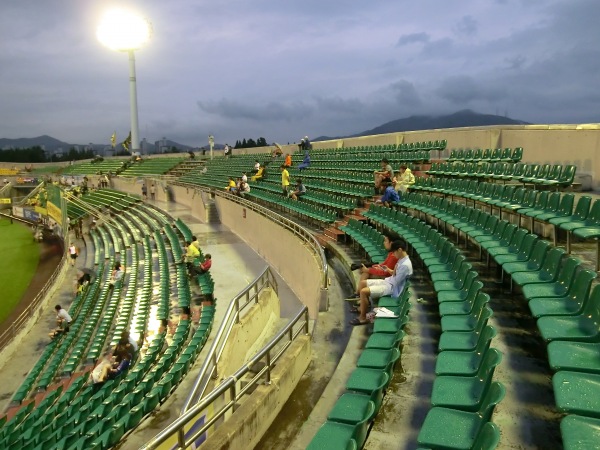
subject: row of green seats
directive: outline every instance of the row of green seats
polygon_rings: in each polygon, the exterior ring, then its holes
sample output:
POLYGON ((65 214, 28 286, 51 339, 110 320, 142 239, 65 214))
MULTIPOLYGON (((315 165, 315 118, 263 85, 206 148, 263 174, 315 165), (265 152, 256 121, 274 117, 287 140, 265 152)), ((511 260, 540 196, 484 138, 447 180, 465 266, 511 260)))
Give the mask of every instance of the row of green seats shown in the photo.
POLYGON ((522 160, 523 152, 523 147, 517 147, 513 149, 509 148, 501 149, 501 148, 481 150, 481 148, 475 149, 452 149, 447 160, 449 162, 455 161, 476 162, 511 162, 516 163, 522 160))

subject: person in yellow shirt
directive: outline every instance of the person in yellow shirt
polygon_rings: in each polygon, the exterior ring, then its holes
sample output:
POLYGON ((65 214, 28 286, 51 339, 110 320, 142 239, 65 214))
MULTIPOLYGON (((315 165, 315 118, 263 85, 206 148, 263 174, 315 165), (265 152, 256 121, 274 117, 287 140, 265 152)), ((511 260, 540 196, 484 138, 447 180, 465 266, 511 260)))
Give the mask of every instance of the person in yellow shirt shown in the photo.
POLYGON ((251 177, 251 181, 255 181, 259 180, 263 178, 264 168, 264 166, 259 166, 258 170, 257 170, 256 174, 251 177))
POLYGON ((190 241, 186 241, 186 252, 183 258, 188 270, 188 273, 192 273, 194 261, 200 256, 200 252, 197 246, 190 241))
POLYGON ((237 185, 236 186, 235 180, 231 177, 229 177, 229 180, 228 185, 225 189, 225 190, 230 192, 235 193, 237 185))
POLYGON ((281 165, 281 169, 282 177, 281 175, 282 192, 284 196, 288 196, 289 194, 290 176, 288 171, 285 165, 281 165))

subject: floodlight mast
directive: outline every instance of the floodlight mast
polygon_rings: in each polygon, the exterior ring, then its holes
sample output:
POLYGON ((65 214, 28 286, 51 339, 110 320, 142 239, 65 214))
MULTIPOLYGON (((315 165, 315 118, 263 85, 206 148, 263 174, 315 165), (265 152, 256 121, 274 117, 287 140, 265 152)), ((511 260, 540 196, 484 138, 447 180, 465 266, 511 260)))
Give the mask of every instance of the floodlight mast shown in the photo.
POLYGON ((100 42, 109 48, 116 51, 127 52, 129 57, 130 114, 131 124, 131 153, 140 152, 139 126, 137 98, 137 85, 134 50, 139 49, 143 44, 149 40, 151 33, 151 27, 149 22, 140 16, 125 10, 115 9, 107 12, 100 23, 97 30, 97 36, 100 42))

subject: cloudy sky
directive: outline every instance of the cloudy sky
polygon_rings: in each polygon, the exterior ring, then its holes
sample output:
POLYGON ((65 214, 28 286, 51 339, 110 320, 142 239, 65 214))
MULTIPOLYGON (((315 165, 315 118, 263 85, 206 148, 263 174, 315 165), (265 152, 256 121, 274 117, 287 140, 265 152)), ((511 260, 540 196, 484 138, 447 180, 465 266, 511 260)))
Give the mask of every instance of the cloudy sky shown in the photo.
POLYGON ((444 114, 467 108, 484 113, 508 113, 510 117, 536 123, 577 123, 600 122, 600 0, 301 0, 178 0, 112 1, 84 0, 2 0, 0 7, 0 137, 15 138, 47 134, 70 143, 107 143, 114 129, 122 139, 129 131, 128 63, 126 54, 110 51, 97 41, 95 34, 101 13, 113 3, 130 5, 152 21, 153 39, 136 53, 140 135, 153 141, 163 136, 188 145, 204 145, 210 132, 219 143, 263 136, 270 142, 293 142, 304 136, 353 134, 411 114, 444 114))

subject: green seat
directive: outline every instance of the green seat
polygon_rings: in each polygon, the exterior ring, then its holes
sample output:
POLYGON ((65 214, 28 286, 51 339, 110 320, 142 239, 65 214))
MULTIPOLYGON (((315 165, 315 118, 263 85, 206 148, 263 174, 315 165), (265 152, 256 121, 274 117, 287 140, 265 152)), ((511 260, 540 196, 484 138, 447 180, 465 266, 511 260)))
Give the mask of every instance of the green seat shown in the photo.
POLYGON ((600 284, 594 290, 588 301, 584 303, 580 313, 572 316, 544 316, 539 318, 537 324, 540 332, 542 336, 546 341, 561 340, 584 342, 600 342, 600 284))
POLYGON ((521 272, 537 272, 541 269, 550 245, 549 241, 541 240, 537 240, 527 260, 525 261, 510 262, 502 264, 502 270, 507 273, 510 274, 521 272))
POLYGON ((483 309, 490 300, 490 296, 482 291, 477 291, 476 297, 468 296, 466 300, 462 302, 444 302, 439 305, 439 313, 441 317, 453 315, 470 315, 474 310, 477 311, 483 309))
MULTIPOLYGON (((501 383, 493 381, 477 413, 441 407, 434 407, 428 412, 417 439, 420 446, 432 449, 450 449, 469 450, 475 448, 475 442, 481 442, 481 435, 486 425, 490 420, 495 407, 504 397, 505 389, 501 383)), ((486 431, 486 439, 490 432, 486 431)), ((496 431, 493 435, 498 436, 496 431)))
MULTIPOLYGON (((490 253, 498 265, 502 266, 507 263, 512 262, 519 262, 528 261, 535 245, 538 240, 537 236, 533 234, 528 234, 524 237, 520 246, 514 251, 510 251, 505 253, 499 254, 495 251, 493 255, 491 251, 490 253)), ((517 230, 517 232, 521 230, 517 230)))
POLYGON ((391 379, 387 373, 377 369, 361 368, 356 368, 351 374, 346 384, 346 389, 353 392, 357 392, 369 396, 370 400, 372 400, 375 406, 375 416, 381 407, 385 388, 386 390, 389 385, 391 379))
POLYGON ((401 342, 405 335, 404 331, 399 330, 395 333, 372 333, 364 347, 370 349, 385 349, 398 348, 401 342))
POLYGON ((557 217, 549 219, 548 222, 556 226, 560 226, 566 230, 570 230, 582 225, 590 212, 591 201, 591 197, 587 196, 583 196, 579 198, 572 215, 565 217, 557 217))
POLYGON ((564 262, 559 271, 557 279, 553 283, 535 284, 536 285, 527 284, 522 287, 523 296, 529 301, 535 298, 541 297, 544 298, 554 298, 567 295, 575 277, 575 273, 580 264, 580 260, 569 256, 564 262))
MULTIPOLYGON (((471 263, 466 262, 466 257, 456 252, 450 265, 450 261, 449 260, 450 267, 444 264, 445 270, 440 270, 436 269, 432 274, 430 271, 430 278, 432 282, 441 281, 452 281, 457 279, 459 271, 463 265, 468 265, 472 267, 471 263)), ((435 268, 440 267, 438 266, 434 266, 435 268)))
POLYGON ((375 405, 373 401, 371 401, 369 396, 358 393, 348 392, 350 393, 345 393, 336 401, 326 420, 341 423, 353 425, 366 421, 372 421, 376 413, 375 405))
POLYGON ((512 282, 520 286, 531 284, 547 283, 551 283, 557 280, 559 274, 560 262, 566 252, 560 248, 554 248, 548 251, 541 267, 539 271, 525 272, 511 272, 512 282))
MULTIPOLYGON (((465 315, 449 315, 441 318, 441 326, 443 332, 450 331, 472 332, 476 329, 481 317, 488 308, 490 307, 486 306, 481 310, 474 310, 471 314, 465 315)), ((484 314, 491 314, 487 312, 484 314)))
POLYGON ((472 265, 468 264, 464 264, 460 269, 455 280, 443 281, 437 281, 433 283, 434 289, 438 294, 445 291, 459 291, 465 288, 465 284, 467 281, 467 276, 469 272, 473 272, 471 269, 472 265))
POLYGON ((577 414, 591 417, 600 418, 600 374, 594 374, 578 372, 560 371, 553 376, 552 380, 557 408, 562 412, 570 414, 577 414))
MULTIPOLYGON (((535 219, 542 221, 549 221, 553 219, 563 218, 567 218, 571 216, 573 212, 574 198, 574 194, 568 193, 563 195, 561 199, 557 209, 544 213, 535 216, 535 219)), ((549 198, 548 204, 550 204, 550 200, 549 198)))
POLYGON ((307 447, 307 450, 355 450, 362 447, 367 433, 367 424, 351 425, 328 421, 321 426, 307 447))
POLYGON ((590 343, 563 341, 554 341, 549 343, 547 348, 549 364, 551 368, 555 371, 563 370, 596 373, 600 374, 600 343, 590 343))
POLYGON ((470 298, 474 300, 478 291, 483 287, 483 283, 479 280, 477 280, 478 274, 474 271, 470 271, 467 276, 464 288, 460 290, 446 291, 440 292, 437 296, 439 305, 446 302, 463 302, 470 298))
POLYGON ((366 349, 362 351, 357 363, 357 367, 376 369, 384 371, 391 378, 394 366, 400 357, 400 351, 397 347, 392 349, 366 349))
POLYGON ((484 328, 481 334, 476 347, 474 351, 444 351, 439 353, 436 362, 435 372, 436 376, 443 375, 451 375, 474 376, 478 371, 490 347, 491 341, 496 334, 495 328, 489 325, 484 328))
POLYGON ((502 360, 502 354, 497 350, 492 348, 488 350, 475 376, 450 376, 444 375, 436 376, 432 390, 431 403, 433 407, 445 407, 474 412, 478 410, 491 384, 494 372, 496 367, 502 360))
POLYGON ((588 450, 597 448, 600 441, 600 419, 598 419, 571 414, 563 418, 560 425, 563 446, 564 450, 588 450))
POLYGON ((475 349, 481 333, 483 330, 492 314, 492 310, 489 308, 485 308, 482 314, 479 316, 478 321, 473 331, 444 331, 441 335, 439 340, 438 349, 440 351, 452 350, 465 351, 471 351, 475 349))
POLYGON ((537 318, 545 316, 572 316, 581 313, 582 310, 589 297, 590 289, 592 281, 596 278, 596 273, 588 270, 582 270, 576 276, 571 288, 566 295, 562 297, 546 298, 534 298, 529 303, 529 307, 533 316, 537 318))

